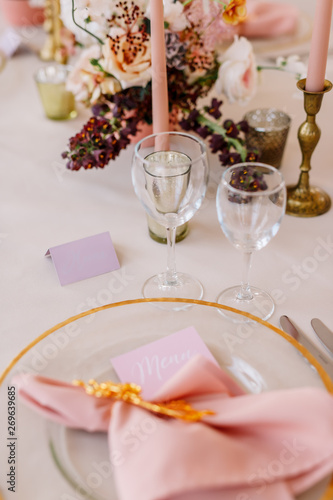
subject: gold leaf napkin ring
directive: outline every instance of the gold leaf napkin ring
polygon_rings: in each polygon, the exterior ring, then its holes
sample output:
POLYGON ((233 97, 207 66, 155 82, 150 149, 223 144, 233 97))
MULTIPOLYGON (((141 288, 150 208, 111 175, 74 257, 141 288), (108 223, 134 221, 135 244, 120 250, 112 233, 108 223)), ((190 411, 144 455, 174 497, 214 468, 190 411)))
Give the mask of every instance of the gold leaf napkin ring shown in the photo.
POLYGON ((108 381, 99 383, 92 379, 87 384, 80 380, 74 380, 72 385, 83 387, 87 394, 100 398, 110 398, 118 400, 122 400, 127 403, 143 408, 153 413, 162 415, 187 421, 195 422, 200 420, 204 415, 212 415, 215 413, 207 409, 199 411, 194 409, 186 401, 180 400, 176 400, 165 403, 156 403, 143 400, 140 395, 141 391, 141 386, 131 383, 119 384, 108 381))

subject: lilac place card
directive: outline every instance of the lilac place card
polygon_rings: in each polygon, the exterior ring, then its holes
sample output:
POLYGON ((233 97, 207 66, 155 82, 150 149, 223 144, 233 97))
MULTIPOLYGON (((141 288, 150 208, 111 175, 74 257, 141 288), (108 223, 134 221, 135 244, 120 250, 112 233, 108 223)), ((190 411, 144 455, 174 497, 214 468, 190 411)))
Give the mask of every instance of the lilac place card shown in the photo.
POLYGON ((140 385, 142 389, 142 395, 146 398, 151 398, 157 390, 191 358, 200 354, 211 360, 217 364, 215 359, 193 326, 180 331, 136 349, 111 359, 114 368, 122 383, 132 382, 140 385))
POLYGON ((112 271, 120 268, 117 256, 110 237, 110 233, 106 232, 50 248, 47 252, 45 256, 51 256, 58 275, 59 281, 62 286, 112 271))

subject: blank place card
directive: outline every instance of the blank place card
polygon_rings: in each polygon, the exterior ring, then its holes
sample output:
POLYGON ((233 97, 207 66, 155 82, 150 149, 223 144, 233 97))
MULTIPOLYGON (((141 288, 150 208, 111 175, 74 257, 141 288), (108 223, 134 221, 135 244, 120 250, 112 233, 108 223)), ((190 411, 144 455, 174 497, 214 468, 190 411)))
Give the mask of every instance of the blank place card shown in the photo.
POLYGON ((60 283, 62 286, 116 270, 120 268, 117 256, 111 240, 110 234, 107 232, 84 238, 60 245, 49 248, 45 255, 52 258, 60 283))

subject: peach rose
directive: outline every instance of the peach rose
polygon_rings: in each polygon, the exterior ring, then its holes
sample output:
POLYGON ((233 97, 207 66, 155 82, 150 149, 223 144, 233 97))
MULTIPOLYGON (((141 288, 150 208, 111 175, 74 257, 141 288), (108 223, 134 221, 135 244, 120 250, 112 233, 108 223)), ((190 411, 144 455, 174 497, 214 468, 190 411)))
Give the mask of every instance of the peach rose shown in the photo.
POLYGON ((141 32, 138 27, 134 26, 129 33, 124 28, 118 27, 111 28, 108 38, 102 48, 102 54, 103 58, 100 62, 104 70, 114 76, 120 83, 122 89, 134 86, 145 86, 151 79, 151 52, 150 39, 148 35, 141 32))

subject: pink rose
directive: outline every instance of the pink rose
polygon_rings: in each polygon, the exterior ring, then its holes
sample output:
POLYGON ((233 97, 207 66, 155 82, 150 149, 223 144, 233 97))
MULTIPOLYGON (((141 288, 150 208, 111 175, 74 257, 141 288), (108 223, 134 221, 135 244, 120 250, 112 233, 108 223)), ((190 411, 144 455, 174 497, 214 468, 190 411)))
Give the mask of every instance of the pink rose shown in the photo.
POLYGON ((252 46, 246 38, 235 36, 234 42, 225 52, 219 60, 221 64, 219 69, 218 78, 215 84, 215 87, 218 94, 225 94, 230 103, 236 102, 241 103, 245 103, 252 98, 255 93, 257 86, 257 72, 255 59, 252 46))

